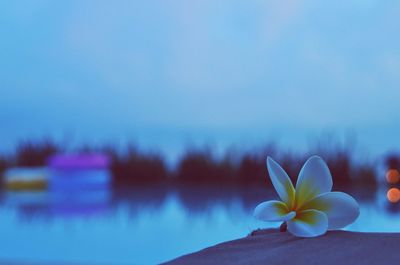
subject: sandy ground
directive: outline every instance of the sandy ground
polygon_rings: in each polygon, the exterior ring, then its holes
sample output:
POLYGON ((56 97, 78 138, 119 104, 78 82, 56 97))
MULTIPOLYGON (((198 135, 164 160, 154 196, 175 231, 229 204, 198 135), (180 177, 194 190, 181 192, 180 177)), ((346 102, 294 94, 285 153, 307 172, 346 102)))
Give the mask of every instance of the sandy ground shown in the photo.
POLYGON ((164 264, 200 264, 204 265, 211 264, 278 264, 291 265, 295 264, 308 265, 318 265, 322 264, 327 265, 360 264, 364 265, 377 264, 397 264, 400 260, 400 233, 363 233, 340 231, 331 231, 323 236, 315 238, 297 238, 286 232, 283 233, 273 229, 259 230, 244 238, 223 243, 205 249, 198 252, 186 255, 164 264))

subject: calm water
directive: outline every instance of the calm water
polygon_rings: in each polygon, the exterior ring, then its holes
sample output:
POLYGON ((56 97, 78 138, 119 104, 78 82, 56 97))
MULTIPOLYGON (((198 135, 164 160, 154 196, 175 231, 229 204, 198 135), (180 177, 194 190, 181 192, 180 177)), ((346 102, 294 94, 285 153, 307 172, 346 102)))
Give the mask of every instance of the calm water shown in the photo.
MULTIPOLYGON (((177 188, 143 187, 127 191, 98 191, 85 194, 14 193, 2 193, 0 211, 0 233, 3 243, 0 247, 0 261, 47 263, 60 262, 70 264, 155 264, 227 240, 243 237, 256 228, 277 227, 278 223, 265 223, 254 220, 252 216, 252 210, 259 202, 276 197, 272 191, 255 188, 221 188, 217 187, 177 188)), ((364 191, 350 191, 361 203, 361 214, 358 220, 345 229, 355 231, 400 231, 400 212, 395 208, 388 206, 385 200, 385 189, 375 193, 364 191)))

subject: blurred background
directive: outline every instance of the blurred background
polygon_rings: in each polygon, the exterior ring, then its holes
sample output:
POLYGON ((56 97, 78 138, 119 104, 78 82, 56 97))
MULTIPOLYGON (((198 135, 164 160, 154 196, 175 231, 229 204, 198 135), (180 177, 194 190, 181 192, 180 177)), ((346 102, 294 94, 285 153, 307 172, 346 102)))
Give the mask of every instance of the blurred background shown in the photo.
POLYGON ((253 219, 252 212, 257 203, 277 197, 271 186, 265 166, 265 158, 270 155, 283 166, 294 180, 306 158, 317 153, 327 161, 334 179, 334 189, 341 189, 353 195, 362 206, 359 220, 345 229, 356 231, 400 231, 399 190, 400 142, 399 138, 400 56, 400 36, 398 32, 400 5, 398 1, 357 0, 349 1, 210 1, 168 0, 164 1, 90 0, 51 1, 47 0, 5 0, 0 2, 0 169, 1 181, 0 204, 0 261, 18 264, 155 264, 225 241, 245 236, 256 228, 277 227, 279 223, 263 223, 253 219))

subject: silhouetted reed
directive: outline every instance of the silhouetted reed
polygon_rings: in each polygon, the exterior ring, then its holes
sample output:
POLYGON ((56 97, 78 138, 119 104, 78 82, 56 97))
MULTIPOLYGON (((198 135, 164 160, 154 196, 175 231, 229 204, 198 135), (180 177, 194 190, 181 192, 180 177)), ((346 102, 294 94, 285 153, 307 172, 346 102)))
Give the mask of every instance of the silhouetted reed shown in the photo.
MULTIPOLYGON (((10 167, 10 159, 8 159, 5 157, 0 157, 0 176, 2 176, 5 170, 9 167, 10 167)), ((0 182, 0 187, 4 186, 3 185, 3 183, 1 180, 0 182)))
POLYGON ((229 158, 225 158, 220 160, 214 158, 212 154, 207 150, 203 151, 199 151, 189 150, 183 157, 177 167, 175 180, 179 182, 186 183, 227 183, 235 181, 234 179, 236 170, 235 166, 229 158))
POLYGON ((1 157, 0 158, 0 173, 1 175, 8 166, 9 168, 9 163, 10 163, 8 159, 1 157))
POLYGON ((164 161, 160 155, 156 154, 147 154, 138 152, 136 148, 130 146, 127 151, 121 154, 112 149, 108 149, 106 152, 110 155, 112 163, 111 168, 113 176, 113 184, 116 186, 124 186, 129 185, 155 183, 168 180, 168 173, 164 161))
POLYGON ((267 174, 265 163, 265 159, 259 155, 248 153, 243 155, 236 173, 237 177, 236 178, 239 183, 246 184, 251 184, 268 183, 270 179, 266 178, 267 174))
MULTIPOLYGON (((189 151, 184 155, 177 168, 176 181, 179 183, 194 183, 198 184, 211 183, 217 184, 218 183, 239 185, 263 185, 270 186, 271 184, 266 167, 266 161, 267 156, 271 156, 280 163, 295 184, 302 166, 311 154, 279 153, 273 148, 268 148, 261 152, 245 153, 237 159, 232 160, 228 154, 222 159, 217 159, 212 156, 211 152, 207 150, 201 151, 189 151)), ((364 187, 377 187, 377 182, 374 164, 370 164, 366 163, 362 164, 354 162, 350 152, 347 150, 335 149, 337 150, 326 151, 321 154, 329 166, 334 182, 334 188, 340 188, 345 187, 349 188, 364 187)))
POLYGON ((376 161, 370 161, 366 159, 356 162, 353 151, 357 149, 357 139, 351 135, 344 140, 346 141, 341 141, 333 134, 329 133, 319 138, 316 139, 314 148, 312 148, 314 154, 318 154, 325 159, 330 169, 334 182, 334 189, 352 189, 361 187, 365 189, 376 189, 378 183, 377 180, 377 174, 376 172, 378 165, 376 161))
POLYGON ((354 162, 350 152, 342 150, 337 150, 324 154, 326 161, 330 169, 334 182, 334 188, 355 188, 359 187, 370 188, 375 188, 377 185, 376 164, 373 163, 371 164, 366 161, 359 163, 354 162))
POLYGON ((385 164, 388 169, 395 169, 399 170, 400 168, 400 155, 394 153, 390 153, 392 154, 387 155, 385 159, 385 164))
POLYGON ((14 162, 16 166, 24 167, 28 167, 45 166, 49 157, 61 151, 61 148, 54 142, 46 138, 45 140, 37 142, 30 141, 26 141, 22 142, 18 145, 16 149, 15 158, 14 162))

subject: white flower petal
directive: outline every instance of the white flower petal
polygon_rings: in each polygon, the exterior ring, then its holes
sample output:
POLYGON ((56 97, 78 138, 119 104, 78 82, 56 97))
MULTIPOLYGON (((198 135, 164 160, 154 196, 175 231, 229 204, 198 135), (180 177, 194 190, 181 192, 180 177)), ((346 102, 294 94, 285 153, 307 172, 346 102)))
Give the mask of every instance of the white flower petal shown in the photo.
POLYGON ((311 156, 306 162, 302 168, 299 174, 296 185, 296 208, 299 209, 303 204, 321 194, 331 191, 333 183, 332 182, 332 178, 328 167, 322 158, 318 156, 311 156))
POLYGON ((287 222, 288 231, 294 235, 300 237, 313 237, 317 236, 322 235, 327 231, 328 227, 328 219, 325 213, 315 210, 306 210, 297 214, 295 218, 287 222))
POLYGON ((296 215, 295 212, 289 212, 286 205, 282 202, 278 201, 267 201, 260 204, 255 208, 254 212, 254 216, 258 219, 262 220, 263 221, 286 221, 291 219, 296 215))
POLYGON ((282 201, 289 207, 287 208, 291 208, 294 201, 295 195, 295 191, 292 183, 288 175, 287 174, 278 163, 273 160, 272 158, 268 157, 267 160, 267 166, 270 178, 274 187, 282 201))
POLYGON ((304 205, 304 209, 313 209, 324 212, 328 218, 329 225, 328 229, 338 229, 350 224, 356 220, 360 213, 359 206, 357 202, 354 198, 347 194, 342 192, 327 192, 329 193, 322 194, 318 196, 304 205))

